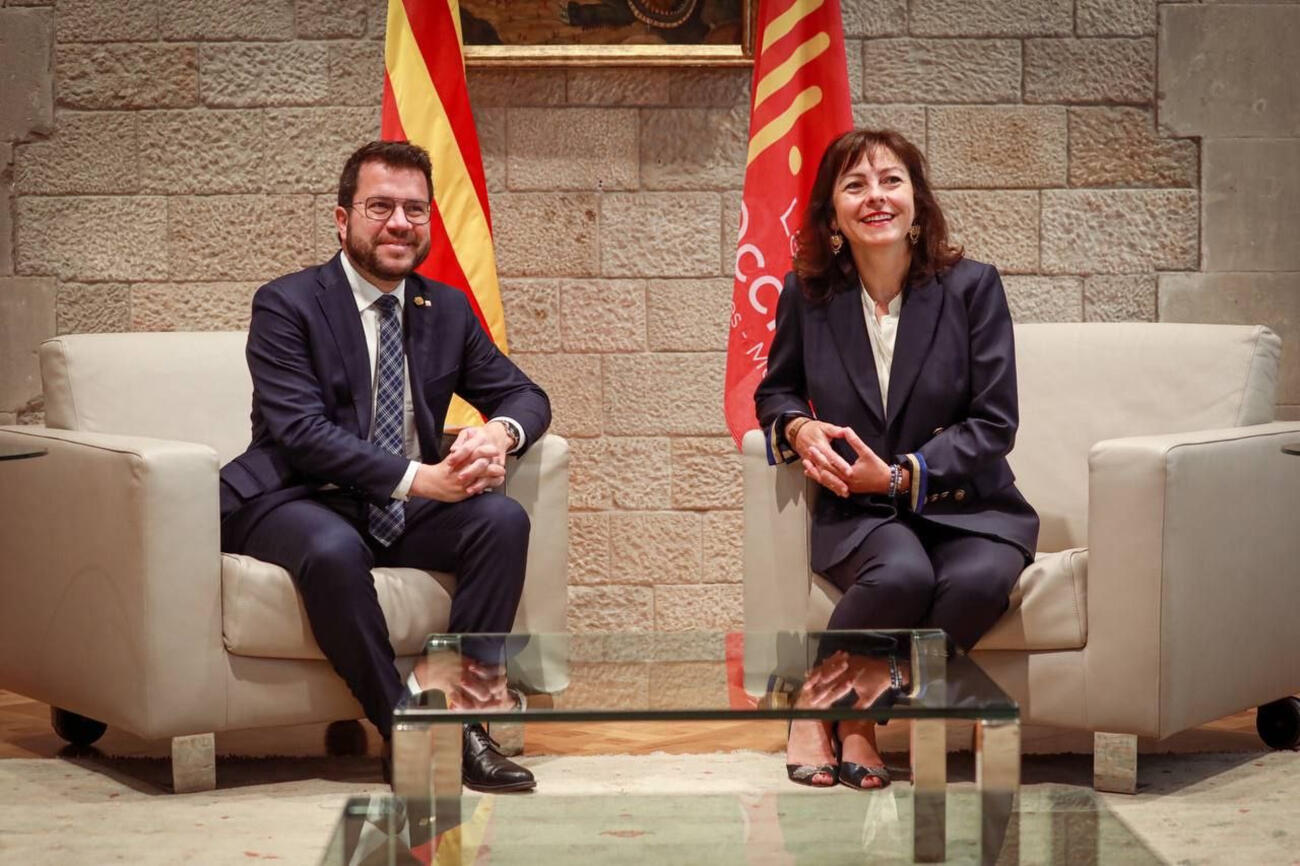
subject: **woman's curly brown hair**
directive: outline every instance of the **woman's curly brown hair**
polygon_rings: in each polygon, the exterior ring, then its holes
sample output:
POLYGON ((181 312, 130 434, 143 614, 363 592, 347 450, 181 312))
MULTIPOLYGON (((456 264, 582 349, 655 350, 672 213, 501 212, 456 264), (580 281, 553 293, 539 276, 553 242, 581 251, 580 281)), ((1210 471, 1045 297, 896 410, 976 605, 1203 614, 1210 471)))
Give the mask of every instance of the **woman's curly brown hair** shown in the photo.
POLYGON ((837 256, 830 247, 831 221, 834 216, 834 191, 837 180, 865 156, 883 147, 901 160, 909 175, 914 190, 915 222, 921 229, 920 237, 913 249, 907 284, 915 285, 952 266, 962 257, 962 249, 949 243, 946 221, 927 179, 925 160, 918 148, 897 131, 860 129, 845 133, 830 144, 822 156, 802 225, 797 235, 793 264, 807 298, 812 303, 824 303, 837 292, 858 288, 854 260, 846 251, 837 256))

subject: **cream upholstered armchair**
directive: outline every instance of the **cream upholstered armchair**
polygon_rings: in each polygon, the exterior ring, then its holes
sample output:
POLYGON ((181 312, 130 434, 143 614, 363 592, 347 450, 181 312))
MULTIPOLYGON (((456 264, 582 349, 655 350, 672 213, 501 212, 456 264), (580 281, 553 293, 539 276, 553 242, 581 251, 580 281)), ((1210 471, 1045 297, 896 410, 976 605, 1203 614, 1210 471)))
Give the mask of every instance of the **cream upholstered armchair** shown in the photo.
MULTIPOLYGON (((1282 445, 1300 440, 1300 423, 1272 422, 1282 343, 1263 327, 1130 323, 1122 324, 1030 324, 1015 327, 1021 425, 1010 460, 1020 489, 1042 517, 1038 556, 1020 577, 1008 611, 972 652, 980 664, 1020 704, 1022 722, 1095 731, 1099 788, 1132 791, 1136 781, 1136 736, 1163 737, 1243 709, 1279 700, 1300 690, 1300 648, 1295 622, 1300 606, 1300 458, 1281 453, 1282 445)), ((772 468, 766 461, 762 434, 754 430, 744 439, 744 613, 748 630, 822 630, 840 592, 808 568, 808 508, 813 490, 796 464, 772 468)), ((747 670, 769 671, 774 647, 747 647, 747 670)), ((1269 708, 1294 732, 1297 702, 1290 700, 1269 708)))
MULTIPOLYGON (((219 553, 218 467, 247 446, 252 385, 244 359, 245 333, 80 334, 48 340, 39 348, 47 427, 0 427, 0 443, 40 446, 47 456, 0 465, 0 551, 0 686, 52 705, 56 730, 71 740, 93 741, 108 724, 147 739, 171 738, 175 790, 200 790, 215 785, 212 733, 225 730, 360 718, 361 708, 322 656, 288 572, 252 558, 219 553)), ((515 631, 563 631, 567 591, 567 443, 547 434, 509 467, 505 491, 524 505, 533 523, 525 587, 515 631)), ((409 665, 429 632, 446 630, 453 576, 403 568, 376 568, 375 583, 399 660, 409 665)), ((531 679, 562 685, 563 671, 548 667, 531 679)))

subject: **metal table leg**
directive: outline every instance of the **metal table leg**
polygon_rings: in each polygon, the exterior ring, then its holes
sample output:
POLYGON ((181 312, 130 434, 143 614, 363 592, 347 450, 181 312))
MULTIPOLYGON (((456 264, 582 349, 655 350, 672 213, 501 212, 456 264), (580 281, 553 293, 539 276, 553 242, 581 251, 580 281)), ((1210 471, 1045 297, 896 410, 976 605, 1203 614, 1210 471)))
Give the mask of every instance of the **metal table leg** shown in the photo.
POLYGON ((1019 862, 1019 841, 1018 822, 1013 819, 1013 809, 1020 782, 1020 728, 1018 720, 1004 721, 980 720, 976 730, 976 780, 981 802, 980 843, 980 862, 989 866, 996 863, 1015 864, 1019 862))
MULTIPOLYGON (((462 822, 462 722, 452 716, 448 721, 431 724, 400 722, 394 725, 392 740, 393 794, 405 801, 410 825, 411 846, 419 846, 444 833, 458 832, 462 822)), ((441 864, 449 862, 443 854, 437 861, 441 864)))
POLYGON ((435 832, 442 833, 461 826, 462 772, 463 738, 462 724, 454 718, 450 722, 434 724, 430 734, 432 745, 432 792, 435 814, 435 832))
POLYGON ((913 856, 915 862, 941 862, 946 858, 946 737, 945 722, 941 719, 914 719, 911 724, 910 742, 914 811, 913 856))

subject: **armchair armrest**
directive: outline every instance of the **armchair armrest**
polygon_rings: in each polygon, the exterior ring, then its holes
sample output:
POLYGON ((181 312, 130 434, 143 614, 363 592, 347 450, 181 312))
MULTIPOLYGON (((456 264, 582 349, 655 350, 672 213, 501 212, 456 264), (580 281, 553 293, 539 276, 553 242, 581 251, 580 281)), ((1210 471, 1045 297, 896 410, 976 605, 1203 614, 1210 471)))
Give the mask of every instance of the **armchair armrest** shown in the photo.
MULTIPOLYGON (((504 492, 520 503, 529 515, 531 526, 524 589, 512 631, 518 633, 560 633, 566 631, 569 514, 568 495, 569 449, 565 438, 549 433, 542 436, 517 460, 508 460, 504 492)), ((544 648, 536 641, 532 641, 514 657, 514 663, 522 672, 531 690, 549 693, 561 692, 569 683, 568 658, 544 656, 544 648)))
POLYGON ((225 713, 225 674, 221 630, 217 456, 211 448, 191 443, 33 427, 0 427, 0 443, 45 447, 46 456, 0 465, 0 548, 6 552, 0 590, 0 685, 151 738, 211 731, 213 715, 225 713))
POLYGON ((1109 440, 1094 444, 1089 459, 1088 643, 1084 653, 1088 719, 1091 729, 1160 737, 1300 690, 1300 643, 1295 640, 1295 612, 1300 609, 1300 534, 1296 530, 1300 501, 1300 458, 1281 453, 1282 444, 1300 439, 1300 423, 1281 422, 1237 428, 1109 440))
MULTIPOLYGON (((743 490, 743 611, 746 630, 753 632, 805 631, 811 583, 809 536, 809 485, 798 464, 768 465, 763 432, 756 430, 747 432, 742 441, 743 490)), ((745 649, 746 690, 758 696, 766 691, 766 674, 778 668, 776 643, 762 646, 748 640, 745 649), (750 682, 751 674, 763 682, 750 682)))
POLYGON ((568 491, 569 449, 566 439, 549 433, 542 436, 519 459, 509 458, 503 492, 518 501, 529 515, 531 526, 524 590, 514 627, 515 632, 562 632, 566 629, 568 542, 568 491))

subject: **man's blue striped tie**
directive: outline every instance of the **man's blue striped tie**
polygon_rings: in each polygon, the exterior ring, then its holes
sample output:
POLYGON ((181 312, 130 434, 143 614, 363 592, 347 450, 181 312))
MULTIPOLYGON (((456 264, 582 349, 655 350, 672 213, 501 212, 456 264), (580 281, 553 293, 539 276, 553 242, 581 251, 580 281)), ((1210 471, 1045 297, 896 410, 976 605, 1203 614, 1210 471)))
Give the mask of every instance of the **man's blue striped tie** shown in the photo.
MULTIPOLYGON (((371 441, 385 450, 399 455, 403 453, 404 370, 401 326, 397 314, 397 298, 387 294, 374 301, 379 313, 377 378, 375 412, 371 441)), ((402 534, 404 527, 404 502, 394 499, 382 507, 372 504, 369 508, 369 531, 376 540, 385 547, 390 546, 402 534)))

